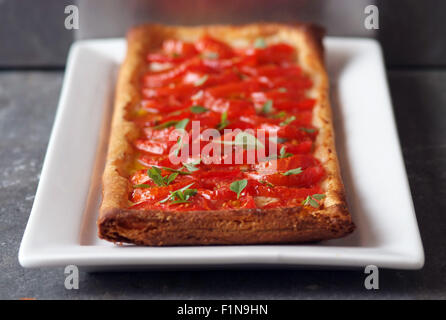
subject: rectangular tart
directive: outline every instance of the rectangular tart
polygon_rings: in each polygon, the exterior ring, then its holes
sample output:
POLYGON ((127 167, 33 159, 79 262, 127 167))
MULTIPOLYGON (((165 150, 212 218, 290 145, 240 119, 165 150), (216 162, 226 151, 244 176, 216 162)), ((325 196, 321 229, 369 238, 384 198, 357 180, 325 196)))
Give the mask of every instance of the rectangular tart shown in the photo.
POLYGON ((112 242, 154 246, 179 245, 297 243, 325 240, 342 237, 352 232, 354 228, 347 206, 335 148, 327 73, 323 61, 322 28, 307 24, 275 24, 264 23, 239 26, 210 26, 188 27, 145 25, 131 29, 127 38, 127 54, 119 72, 107 159, 103 179, 103 198, 97 223, 99 237, 112 242), (194 150, 193 143, 198 143, 198 153, 194 150), (199 125, 196 134, 193 125, 199 125))

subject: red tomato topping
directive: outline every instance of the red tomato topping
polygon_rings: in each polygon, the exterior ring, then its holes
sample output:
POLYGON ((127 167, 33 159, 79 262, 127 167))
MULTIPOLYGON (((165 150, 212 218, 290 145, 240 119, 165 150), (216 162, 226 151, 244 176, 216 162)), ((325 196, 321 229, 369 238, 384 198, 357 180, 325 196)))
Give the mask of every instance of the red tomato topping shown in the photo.
POLYGON ((172 39, 163 42, 161 51, 147 53, 147 71, 142 75, 141 90, 142 100, 138 110, 128 117, 136 126, 141 134, 133 141, 138 163, 129 178, 131 208, 137 210, 161 210, 180 211, 270 208, 300 206, 308 196, 325 193, 320 184, 326 176, 323 165, 313 154, 313 146, 319 130, 313 126, 313 110, 318 101, 308 94, 314 83, 295 62, 298 54, 293 46, 283 43, 278 43, 259 48, 234 49, 223 41, 204 35, 194 43, 172 39), (180 129, 189 134, 179 139, 173 135, 180 129), (226 132, 230 129, 239 131, 226 132))

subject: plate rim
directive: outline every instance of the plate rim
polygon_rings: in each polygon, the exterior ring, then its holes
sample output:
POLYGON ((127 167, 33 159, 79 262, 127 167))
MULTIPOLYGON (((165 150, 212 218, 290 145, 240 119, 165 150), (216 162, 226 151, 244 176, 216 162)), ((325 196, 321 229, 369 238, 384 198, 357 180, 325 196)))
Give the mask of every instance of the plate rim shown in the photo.
MULTIPOLYGON (((35 203, 40 199, 42 177, 51 173, 49 165, 55 146, 55 138, 61 125, 64 112, 68 105, 67 101, 80 53, 90 50, 111 45, 120 45, 125 44, 124 38, 111 38, 76 41, 70 47, 61 93, 45 157, 43 162, 41 179, 39 183, 31 212, 27 223, 18 254, 19 262, 24 268, 51 267, 72 264, 77 261, 79 266, 89 267, 142 266, 149 269, 161 266, 175 266, 180 268, 213 266, 217 264, 226 266, 231 265, 241 266, 254 265, 304 267, 318 266, 329 267, 364 267, 367 261, 367 255, 374 251, 373 264, 383 268, 396 269, 420 269, 424 266, 425 256, 414 207, 403 159, 394 114, 391 108, 393 128, 396 132, 397 146, 401 159, 406 181, 405 187, 409 188, 410 205, 412 210, 411 218, 415 228, 415 241, 417 245, 408 252, 395 252, 393 248, 381 248, 305 245, 299 245, 300 253, 290 257, 271 253, 254 257, 246 256, 242 259, 233 255, 229 257, 223 254, 218 257, 201 257, 197 255, 190 257, 176 257, 166 260, 166 257, 144 255, 143 252, 154 248, 140 247, 126 248, 126 253, 118 257, 114 251, 125 248, 111 247, 100 247, 103 252, 95 252, 99 246, 91 246, 74 243, 67 245, 54 244, 36 245, 32 241, 35 236, 32 232, 36 227, 35 203), (340 249, 350 251, 362 250, 356 257, 335 253, 340 249), (313 257, 306 252, 309 247, 313 253, 313 257)), ((328 42, 345 41, 372 46, 377 50, 384 75, 386 94, 390 97, 389 89, 385 75, 384 62, 381 47, 377 40, 368 38, 328 37, 324 40, 328 42)), ((174 247, 177 248, 187 248, 186 252, 192 250, 201 251, 213 246, 174 247)), ((218 246, 227 250, 235 248, 244 248, 248 246, 218 246)), ((269 245, 255 245, 247 247, 264 247, 269 245)), ((284 247, 284 245, 275 245, 274 247, 284 247)))

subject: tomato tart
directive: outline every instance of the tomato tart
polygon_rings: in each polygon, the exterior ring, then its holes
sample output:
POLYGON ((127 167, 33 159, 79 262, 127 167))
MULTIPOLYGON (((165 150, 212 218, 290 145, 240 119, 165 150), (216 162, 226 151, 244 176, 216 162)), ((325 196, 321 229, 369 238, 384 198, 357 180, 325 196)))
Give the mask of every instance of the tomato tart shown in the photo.
POLYGON ((154 246, 175 245, 298 243, 339 238, 352 232, 354 228, 347 206, 335 148, 329 93, 329 83, 323 60, 322 28, 307 24, 266 24, 238 26, 218 26, 180 27, 156 25, 144 25, 131 29, 127 36, 128 50, 119 74, 107 157, 103 179, 103 197, 98 220, 99 237, 112 242, 154 246))

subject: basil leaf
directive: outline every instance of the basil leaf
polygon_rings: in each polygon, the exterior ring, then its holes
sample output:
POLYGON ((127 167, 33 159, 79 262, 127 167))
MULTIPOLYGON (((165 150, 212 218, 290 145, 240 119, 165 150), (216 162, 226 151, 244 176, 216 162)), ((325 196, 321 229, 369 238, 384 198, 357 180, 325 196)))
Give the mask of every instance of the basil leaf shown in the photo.
POLYGON ((286 151, 286 149, 284 145, 280 150, 280 157, 281 159, 293 156, 293 154, 292 153, 288 153, 284 152, 286 151))
POLYGON ((133 185, 133 188, 151 188, 152 186, 148 184, 136 184, 138 185, 133 185))
POLYGON ((237 199, 239 199, 240 195, 240 194, 247 185, 247 181, 246 179, 242 179, 242 180, 235 181, 231 183, 230 188, 230 190, 236 193, 237 195, 237 199))
POLYGON ((175 180, 175 179, 179 174, 180 173, 176 172, 171 174, 167 177, 166 182, 167 186, 168 185, 175 180))
POLYGON ((202 58, 205 59, 217 59, 219 58, 219 54, 216 52, 205 52, 202 54, 202 58))
POLYGON ((296 117, 294 116, 290 116, 292 117, 289 117, 280 123, 280 126, 284 126, 287 125, 296 119, 296 117))
POLYGON ((244 149, 249 149, 264 148, 264 145, 254 136, 246 132, 241 132, 235 137, 234 141, 234 145, 239 145, 243 146, 244 149))
POLYGON ((161 186, 166 186, 166 185, 163 178, 161 174, 161 170, 160 169, 156 167, 151 167, 153 168, 148 169, 147 173, 148 175, 156 185, 161 186))
POLYGON ((222 113, 221 118, 220 124, 218 125, 217 129, 220 130, 224 129, 225 127, 229 125, 229 122, 227 120, 227 111, 226 111, 222 113))
POLYGON ((312 207, 317 208, 319 207, 319 203, 312 198, 310 198, 309 203, 312 207))
POLYGON ((187 119, 184 119, 176 123, 175 128, 177 129, 181 129, 185 130, 186 127, 190 120, 186 118, 187 119))
POLYGON ((294 169, 293 169, 286 171, 288 172, 282 173, 282 175, 286 176, 299 174, 302 173, 302 169, 299 167, 294 169))
POLYGON ((308 133, 313 133, 317 131, 317 129, 311 128, 300 128, 300 130, 301 130, 308 133))
POLYGON ((283 118, 288 114, 284 111, 282 111, 278 112, 278 113, 271 116, 273 118, 283 118))
POLYGON ((188 175, 191 173, 183 171, 180 170, 167 167, 161 167, 162 169, 173 172, 177 173, 181 175, 188 175))
POLYGON ((234 141, 218 140, 214 140, 223 144, 228 145, 242 146, 245 149, 247 149, 264 148, 264 144, 260 141, 254 136, 246 132, 239 132, 235 137, 234 141))
POLYGON ((170 120, 172 121, 168 121, 164 123, 154 126, 153 128, 157 130, 161 129, 165 129, 166 128, 174 125, 178 123, 178 121, 174 120, 170 120))
POLYGON ((184 200, 173 200, 172 199, 171 204, 179 204, 186 203, 190 203, 190 201, 184 200))
POLYGON ((254 47, 259 49, 263 49, 267 47, 267 45, 264 38, 260 37, 258 39, 257 37, 255 41, 254 42, 254 47))
POLYGON ((209 111, 208 109, 203 107, 199 105, 195 105, 191 107, 190 106, 190 111, 193 113, 197 114, 202 113, 209 111))
POLYGON ((198 87, 199 86, 203 85, 207 80, 208 79, 208 75, 206 75, 202 77, 195 82, 194 85, 198 87))
POLYGON ((259 182, 268 186, 272 188, 276 187, 271 183, 267 181, 261 180, 259 180, 259 182))
POLYGON ((273 105, 273 101, 271 100, 267 100, 264 104, 262 108, 262 113, 267 114, 271 112, 272 110, 273 105))
MULTIPOLYGON (((194 184, 196 183, 194 182, 176 191, 180 191, 183 192, 188 189, 190 189, 188 188, 194 184)), ((195 190, 194 188, 193 190, 195 190)))
POLYGON ((177 145, 178 145, 177 149, 175 149, 174 154, 176 156, 178 156, 180 151, 183 146, 182 139, 181 137, 178 137, 177 141, 177 145))
POLYGON ((321 200, 325 198, 327 196, 324 194, 314 194, 313 196, 312 194, 312 198, 313 198, 317 200, 321 200))
POLYGON ((183 194, 185 198, 186 199, 191 198, 189 197, 193 196, 197 194, 197 189, 188 189, 184 191, 183 194))
POLYGON ((192 183, 180 189, 173 191, 171 191, 169 196, 162 200, 158 202, 160 203, 164 203, 171 199, 173 205, 173 203, 186 203, 189 198, 197 193, 197 189, 190 189, 188 188, 194 184, 195 183, 192 183))
POLYGON ((194 163, 183 163, 183 167, 184 167, 190 172, 194 172, 198 170, 200 170, 194 166, 198 165, 194 163))
POLYGON ((324 194, 315 194, 312 196, 307 196, 307 198, 301 203, 304 205, 309 205, 315 208, 317 208, 319 207, 319 203, 315 200, 314 199, 320 200, 326 197, 325 196, 324 194))

